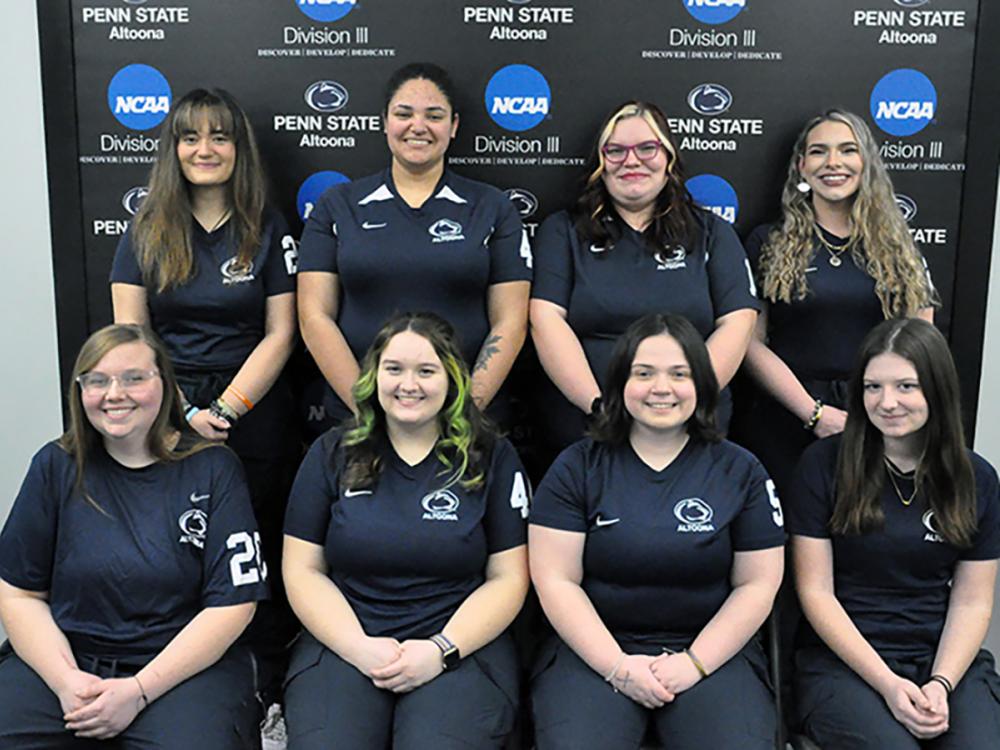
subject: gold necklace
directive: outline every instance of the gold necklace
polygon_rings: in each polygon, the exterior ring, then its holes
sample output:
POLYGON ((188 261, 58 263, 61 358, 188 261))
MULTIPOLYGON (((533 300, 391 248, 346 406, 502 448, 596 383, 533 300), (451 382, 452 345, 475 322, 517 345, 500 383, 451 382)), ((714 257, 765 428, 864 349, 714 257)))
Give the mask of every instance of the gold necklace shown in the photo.
POLYGON ((887 457, 882 457, 889 475, 890 481, 897 496, 900 501, 905 507, 909 507, 915 498, 919 488, 919 483, 916 475, 913 477, 914 481, 914 487, 913 491, 908 498, 904 497, 894 477, 898 476, 903 479, 909 478, 891 463, 887 457))
POLYGON ((829 255, 828 261, 831 266, 838 267, 842 265, 842 261, 840 256, 851 249, 853 242, 849 240, 844 246, 837 246, 829 242, 822 234, 822 229, 816 224, 814 224, 815 234, 827 251, 829 255))

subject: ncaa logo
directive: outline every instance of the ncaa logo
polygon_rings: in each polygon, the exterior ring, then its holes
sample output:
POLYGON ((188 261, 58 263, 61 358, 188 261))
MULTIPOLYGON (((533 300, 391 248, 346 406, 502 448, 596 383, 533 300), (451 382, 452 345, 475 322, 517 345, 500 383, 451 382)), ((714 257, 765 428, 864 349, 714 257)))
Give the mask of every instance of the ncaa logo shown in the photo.
POLYGON ((548 83, 544 76, 533 67, 522 64, 512 64, 498 70, 490 79, 485 89, 485 104, 488 113, 495 123, 508 130, 515 131, 526 131, 538 125, 548 114, 550 109, 551 91, 548 83))
POLYGON ((422 520, 458 521, 457 512, 460 502, 457 496, 451 491, 447 489, 441 489, 424 495, 421 501, 421 505, 425 511, 422 516, 422 520))
POLYGON ((921 6, 928 2, 928 0, 894 0, 897 5, 907 8, 913 8, 921 6))
POLYGON ((349 100, 349 94, 345 87, 334 81, 325 80, 315 82, 306 89, 304 96, 305 102, 313 109, 320 112, 334 112, 343 108, 349 100))
POLYGON ((143 64, 131 64, 119 70, 110 81, 107 92, 108 105, 113 115, 122 125, 135 130, 147 130, 160 124, 169 112, 171 101, 171 91, 168 81, 156 68, 143 64))
POLYGON ((300 11, 313 20, 321 22, 331 22, 339 20, 352 11, 357 0, 293 0, 300 11))
POLYGON ((504 191, 508 199, 513 203, 521 218, 525 219, 531 216, 537 211, 538 205, 538 200, 535 195, 525 189, 517 188, 514 188, 504 191))
POLYGON ((688 179, 685 184, 695 203, 721 217, 730 223, 734 223, 738 215, 739 203, 736 191, 728 181, 721 177, 711 174, 701 174, 688 179))
POLYGON ((688 96, 687 101, 690 108, 700 114, 710 116, 718 115, 727 111, 733 103, 733 97, 728 89, 718 84, 710 83, 704 83, 692 89, 688 96))
POLYGON ((910 222, 917 214, 918 207, 915 201, 910 197, 906 195, 897 193, 894 196, 896 204, 902 214, 905 221, 910 222))
POLYGON ((121 204, 125 211, 131 215, 135 215, 149 191, 147 187, 143 186, 136 186, 127 191, 123 196, 121 204))
POLYGON ((462 225, 452 220, 444 218, 439 220, 429 227, 428 231, 434 239, 431 242, 445 242, 463 240, 464 238, 462 225))
POLYGON ((351 180, 340 172, 330 170, 314 173, 304 180, 297 193, 296 205, 300 218, 304 221, 308 218, 321 195, 329 188, 338 184, 349 182, 351 180))
POLYGON ((138 5, 143 4, 147 1, 145 0, 122 0, 127 4, 134 5, 138 5))
POLYGON ((879 128, 885 132, 897 136, 909 136, 921 131, 934 119, 937 102, 937 92, 931 80, 917 69, 896 69, 882 77, 873 88, 870 99, 870 112, 879 128))
POLYGON ((721 24, 729 21, 736 17, 746 6, 747 0, 681 0, 688 13, 699 21, 713 25, 721 24))

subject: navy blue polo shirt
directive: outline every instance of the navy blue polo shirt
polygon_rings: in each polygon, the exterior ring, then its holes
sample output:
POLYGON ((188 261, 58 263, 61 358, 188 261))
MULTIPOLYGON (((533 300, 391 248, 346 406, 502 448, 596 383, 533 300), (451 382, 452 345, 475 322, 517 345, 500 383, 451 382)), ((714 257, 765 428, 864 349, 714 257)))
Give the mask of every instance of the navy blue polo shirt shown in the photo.
MULTIPOLYGON (((160 293, 147 286, 147 300, 152 328, 164 342, 173 362, 178 368, 202 371, 222 371, 238 369, 265 335, 266 298, 295 291, 296 245, 283 218, 275 212, 270 212, 263 223, 261 244, 248 270, 233 269, 238 248, 229 223, 210 233, 192 218, 191 240, 195 263, 195 275, 187 283, 160 293)), ((146 286, 138 265, 130 229, 119 242, 110 276, 110 282, 146 286)))
POLYGON ((690 440, 674 461, 660 472, 651 468, 638 457, 629 443, 615 447, 587 439, 575 443, 559 456, 539 486, 532 503, 530 524, 586 534, 582 586, 605 625, 619 642, 660 644, 675 649, 687 647, 728 598, 734 553, 782 546, 784 542, 782 510, 773 486, 761 464, 750 453, 730 442, 708 443, 690 440))
POLYGON ((427 638, 441 630, 465 599, 484 582, 488 556, 525 544, 530 487, 518 456, 508 441, 501 439, 495 444, 484 485, 469 491, 457 484, 443 487, 450 473, 433 453, 413 467, 405 463, 390 447, 386 450, 381 473, 372 489, 340 488, 344 459, 337 430, 330 430, 313 444, 299 471, 290 495, 284 534, 323 546, 330 577, 350 604, 367 635, 404 639, 427 638))
POLYGON ((581 342, 591 370, 599 382, 603 382, 616 340, 637 318, 652 312, 671 312, 685 316, 705 339, 714 331, 716 319, 739 309, 760 309, 744 250, 730 225, 709 212, 697 210, 695 239, 690 248, 675 244, 652 255, 641 234, 622 222, 622 236, 612 247, 596 247, 579 236, 567 211, 559 212, 544 220, 535 239, 535 279, 531 297, 551 302, 567 310, 567 321, 581 342))
MULTIPOLYGON (((803 299, 789 302, 768 302, 768 346, 801 379, 831 380, 846 379, 854 364, 854 359, 863 339, 871 329, 885 319, 875 289, 875 280, 855 264, 850 253, 840 254, 841 266, 835 267, 829 263, 830 253, 814 238, 807 270, 808 295, 803 299)), ((763 295, 760 262, 762 249, 774 225, 762 225, 753 230, 745 242, 747 255, 758 280, 758 288, 763 295)), ((836 246, 844 244, 846 240, 822 230, 827 240, 836 246)))
MULTIPOLYGON (((859 535, 832 535, 828 527, 834 509, 836 466, 840 435, 817 442, 805 450, 788 491, 786 506, 790 534, 832 540, 835 595, 862 635, 881 655, 896 658, 925 657, 935 653, 944 625, 950 591, 950 583, 956 564, 962 560, 989 560, 1000 558, 1000 488, 995 470, 982 457, 970 452, 975 478, 978 527, 972 547, 964 550, 947 543, 937 534, 932 512, 919 495, 910 506, 902 505, 886 474, 880 501, 886 520, 883 529, 859 535)), ((800 635, 802 645, 819 645, 820 639, 808 626, 800 635)), ((907 498, 913 491, 913 479, 896 478, 901 491, 907 498)))
POLYGON ((155 463, 140 469, 127 469, 98 448, 86 466, 84 487, 100 511, 74 489, 76 467, 74 459, 54 442, 46 445, 35 455, 0 536, 0 579, 27 591, 47 591, 53 618, 76 652, 143 662, 152 658, 203 609, 255 601, 267 598, 267 571, 260 554, 260 541, 239 459, 225 447, 210 447, 180 461, 155 463))
POLYGON ((494 187, 461 177, 446 169, 430 198, 419 208, 410 208, 397 194, 389 169, 354 182, 334 185, 322 195, 306 222, 301 241, 299 270, 337 273, 341 292, 337 322, 354 356, 360 360, 383 323, 396 312, 434 311, 452 324, 456 331, 462 352, 470 366, 475 360, 490 329, 487 306, 487 290, 492 284, 531 280, 531 251, 517 211, 503 193, 494 187))

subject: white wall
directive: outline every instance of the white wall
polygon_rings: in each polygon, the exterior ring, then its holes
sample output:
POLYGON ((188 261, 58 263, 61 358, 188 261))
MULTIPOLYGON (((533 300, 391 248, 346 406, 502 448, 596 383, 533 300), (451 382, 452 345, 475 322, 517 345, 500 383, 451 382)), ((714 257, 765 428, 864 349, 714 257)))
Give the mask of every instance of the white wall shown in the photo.
POLYGON ((35 0, 6 0, 3 15, 4 30, 0 52, 0 68, 3 72, 4 94, 0 101, 0 141, 3 145, 3 178, 0 182, 0 226, 4 227, 3 246, 5 289, 0 298, 0 438, 0 520, 6 517, 33 452, 61 431, 60 386, 58 376, 54 299, 42 111, 41 82, 35 0))
MULTIPOLYGON (((980 396, 977 419, 977 429, 975 449, 996 467, 1000 467, 1000 396, 994 386, 1000 381, 1000 189, 999 191, 994 224, 991 273, 987 311, 980 396)), ((999 580, 995 598, 994 616, 986 643, 988 648, 996 655, 1000 656, 1000 590, 999 580)))

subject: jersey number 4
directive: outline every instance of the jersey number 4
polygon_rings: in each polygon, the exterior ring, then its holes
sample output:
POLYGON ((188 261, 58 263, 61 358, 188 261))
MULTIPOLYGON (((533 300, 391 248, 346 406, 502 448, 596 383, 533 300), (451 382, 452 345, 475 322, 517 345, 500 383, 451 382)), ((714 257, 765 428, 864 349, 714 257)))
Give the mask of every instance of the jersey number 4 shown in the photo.
POLYGON ((515 472, 510 499, 510 504, 512 508, 519 510, 523 519, 527 519, 529 512, 530 494, 528 489, 528 485, 522 473, 521 471, 515 472))
POLYGON ((234 553, 230 561, 230 570, 233 586, 239 586, 249 584, 254 584, 267 579, 267 567, 261 556, 261 541, 259 532, 254 532, 253 537, 246 531, 232 533, 227 540, 227 548, 232 550, 240 548, 238 552, 234 553))

